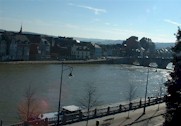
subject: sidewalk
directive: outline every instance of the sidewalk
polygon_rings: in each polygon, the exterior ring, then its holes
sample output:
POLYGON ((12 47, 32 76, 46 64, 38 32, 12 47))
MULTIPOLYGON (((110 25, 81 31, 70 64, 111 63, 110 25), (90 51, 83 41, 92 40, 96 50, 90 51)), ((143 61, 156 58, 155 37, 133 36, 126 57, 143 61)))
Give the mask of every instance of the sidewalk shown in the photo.
MULTIPOLYGON (((105 124, 104 126, 160 126, 164 121, 164 119, 162 115, 165 113, 165 103, 161 103, 159 107, 159 110, 156 109, 158 109, 158 105, 154 105, 149 107, 146 107, 146 112, 143 116, 143 108, 131 111, 130 112, 130 118, 126 118, 128 117, 128 112, 126 112, 109 116, 104 117, 95 119, 89 120, 89 125, 87 126, 96 126, 96 121, 99 120, 99 126, 103 126, 103 124, 105 124), (111 123, 110 125, 106 125, 106 123, 111 123), (107 119, 110 121, 103 121, 107 119)), ((66 125, 67 126, 84 126, 86 125, 86 121, 84 121, 80 122, 66 125)))

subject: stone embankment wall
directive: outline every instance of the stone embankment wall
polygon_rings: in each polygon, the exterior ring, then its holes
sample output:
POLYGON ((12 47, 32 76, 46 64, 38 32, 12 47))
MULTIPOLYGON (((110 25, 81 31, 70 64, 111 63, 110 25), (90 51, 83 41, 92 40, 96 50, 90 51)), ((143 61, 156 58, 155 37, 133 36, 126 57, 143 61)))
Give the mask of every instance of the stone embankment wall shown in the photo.
POLYGON ((0 64, 63 64, 61 63, 68 64, 103 64, 108 63, 108 61, 103 59, 99 59, 101 60, 77 60, 63 61, 14 61, 4 62, 0 62, 0 64))

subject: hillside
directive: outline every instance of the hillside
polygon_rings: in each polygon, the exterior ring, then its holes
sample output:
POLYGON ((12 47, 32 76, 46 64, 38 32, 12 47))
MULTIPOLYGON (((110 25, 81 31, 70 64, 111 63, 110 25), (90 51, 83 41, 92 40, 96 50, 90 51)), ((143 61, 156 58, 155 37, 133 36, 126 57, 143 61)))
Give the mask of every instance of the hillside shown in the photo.
POLYGON ((82 41, 95 43, 104 44, 122 44, 123 40, 115 40, 101 39, 87 38, 74 37, 74 39, 82 41))

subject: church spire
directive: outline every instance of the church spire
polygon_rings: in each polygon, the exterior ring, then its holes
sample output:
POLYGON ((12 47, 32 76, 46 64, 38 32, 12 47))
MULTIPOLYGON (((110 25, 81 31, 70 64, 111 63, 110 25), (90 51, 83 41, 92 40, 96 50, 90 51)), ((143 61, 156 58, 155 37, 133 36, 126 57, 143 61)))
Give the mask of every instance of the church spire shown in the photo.
POLYGON ((21 26, 19 33, 22 34, 22 23, 21 26))

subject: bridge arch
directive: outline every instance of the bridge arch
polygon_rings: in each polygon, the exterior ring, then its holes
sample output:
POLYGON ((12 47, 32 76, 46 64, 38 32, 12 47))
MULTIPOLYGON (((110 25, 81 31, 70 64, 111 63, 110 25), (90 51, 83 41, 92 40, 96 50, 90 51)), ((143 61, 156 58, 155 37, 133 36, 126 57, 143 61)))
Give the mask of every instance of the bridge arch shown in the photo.
POLYGON ((173 69, 174 67, 173 63, 171 62, 167 64, 166 69, 173 69))
POLYGON ((164 69, 166 69, 167 65, 171 62, 171 60, 165 59, 160 59, 162 60, 157 60, 158 67, 164 69))
POLYGON ((151 67, 156 67, 154 68, 158 67, 158 64, 155 62, 150 62, 149 65, 151 67))
POLYGON ((120 64, 124 64, 137 65, 143 66, 147 67, 150 66, 150 63, 153 63, 157 64, 158 69, 159 68, 166 69, 167 65, 172 61, 172 59, 162 58, 144 58, 128 57, 122 57, 118 58, 112 58, 111 60, 111 57, 108 61, 108 63, 120 64))
POLYGON ((140 62, 136 59, 137 60, 133 60, 132 64, 135 65, 139 66, 140 64, 140 62))

